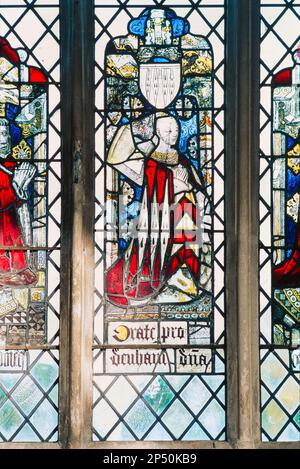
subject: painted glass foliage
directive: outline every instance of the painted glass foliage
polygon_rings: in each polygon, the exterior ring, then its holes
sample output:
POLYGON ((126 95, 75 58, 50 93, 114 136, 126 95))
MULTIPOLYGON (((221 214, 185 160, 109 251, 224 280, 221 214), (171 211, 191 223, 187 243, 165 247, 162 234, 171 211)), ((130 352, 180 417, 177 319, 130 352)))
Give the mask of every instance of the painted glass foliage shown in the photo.
POLYGON ((300 441, 300 356, 299 352, 300 338, 300 222, 299 214, 300 136, 300 42, 299 33, 300 7, 293 2, 279 1, 275 2, 263 0, 261 4, 261 148, 260 159, 260 310, 261 376, 262 441, 300 441))
POLYGON ((59 2, 54 0, 49 7, 41 0, 1 2, 0 21, 0 441, 55 441, 57 437, 57 425, 58 339, 60 236, 60 184, 59 41, 59 2), (43 352, 43 344, 47 344, 48 352, 43 352))
POLYGON ((223 141, 224 3, 208 1, 197 7, 187 0, 172 8, 172 2, 136 2, 132 0, 123 5, 120 1, 95 2, 96 46, 96 211, 95 230, 96 252, 95 286, 94 440, 222 440, 226 439, 224 304, 224 147, 223 141))

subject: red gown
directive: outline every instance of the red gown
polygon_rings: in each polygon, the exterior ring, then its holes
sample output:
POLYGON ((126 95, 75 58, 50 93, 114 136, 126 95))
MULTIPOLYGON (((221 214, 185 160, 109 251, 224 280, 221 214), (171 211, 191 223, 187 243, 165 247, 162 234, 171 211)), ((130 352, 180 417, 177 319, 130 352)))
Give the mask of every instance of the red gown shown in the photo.
POLYGON ((297 241, 297 245, 294 250, 293 254, 290 258, 279 265, 273 270, 273 286, 276 288, 300 288, 300 226, 298 226, 297 241))
MULTIPOLYGON (((187 266, 196 283, 199 281, 200 261, 194 250, 188 247, 195 239, 195 230, 173 230, 182 217, 182 213, 188 213, 195 226, 197 218, 196 207, 184 194, 180 200, 175 206, 175 210, 170 212, 170 218, 169 223, 170 231, 164 258, 164 265, 161 265, 161 241, 158 237, 156 252, 152 268, 151 267, 151 239, 150 235, 151 219, 151 203, 156 192, 157 202, 160 206, 159 218, 161 219, 166 186, 168 190, 168 200, 170 205, 174 204, 173 172, 167 165, 150 158, 146 164, 145 171, 145 190, 147 191, 149 230, 142 262, 139 268, 138 263, 140 251, 138 239, 134 239, 131 246, 126 250, 122 258, 118 259, 108 270, 106 276, 106 290, 108 298, 112 303, 125 307, 130 305, 130 300, 141 300, 150 299, 162 289, 173 274, 183 265, 187 266)), ((180 158, 179 163, 187 167, 184 159, 180 158)))
MULTIPOLYGON (((17 217, 17 208, 21 205, 21 201, 18 200, 13 190, 11 181, 12 177, 3 171, 0 166, 0 246, 17 247, 23 246, 21 231, 18 224, 17 217)), ((12 250, 8 251, 4 250, 0 250, 0 285, 22 286, 27 285, 34 284, 36 280, 36 276, 31 270, 27 268, 26 256, 24 251, 17 250, 17 251, 12 250)), ((8 170, 13 171, 17 163, 8 161, 1 162, 1 165, 7 168, 8 170)))

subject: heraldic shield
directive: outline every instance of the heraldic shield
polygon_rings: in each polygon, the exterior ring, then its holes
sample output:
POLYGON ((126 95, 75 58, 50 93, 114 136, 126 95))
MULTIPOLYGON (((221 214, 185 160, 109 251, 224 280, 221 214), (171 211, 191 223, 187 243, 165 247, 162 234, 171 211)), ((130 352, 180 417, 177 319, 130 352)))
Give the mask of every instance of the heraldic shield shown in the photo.
POLYGON ((157 109, 164 109, 171 104, 174 99, 178 94, 181 84, 181 67, 180 63, 149 63, 149 64, 140 64, 139 83, 140 91, 149 103, 153 105, 157 109))

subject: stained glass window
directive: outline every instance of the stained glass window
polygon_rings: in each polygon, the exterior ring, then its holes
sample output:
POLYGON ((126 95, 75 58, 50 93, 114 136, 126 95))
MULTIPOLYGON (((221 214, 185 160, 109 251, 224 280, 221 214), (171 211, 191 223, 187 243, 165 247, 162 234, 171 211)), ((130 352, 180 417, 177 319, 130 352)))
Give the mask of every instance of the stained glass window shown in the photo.
POLYGON ((173 9, 171 1, 108 1, 104 4, 97 0, 95 4, 96 54, 95 74, 96 82, 96 176, 94 368, 94 440, 226 440, 225 367, 224 270, 224 28, 225 7, 223 1, 204 1, 199 5, 189 1, 177 2, 173 9))
POLYGON ((261 0, 261 112, 260 195, 260 333, 261 363, 261 411, 262 437, 263 441, 300 441, 300 387, 299 383, 300 363, 299 347, 300 343, 300 255, 299 247, 300 233, 299 202, 300 150, 300 103, 299 93, 300 79, 300 44, 299 31, 300 7, 296 2, 261 0))
POLYGON ((1 1, 0 22, 0 441, 29 442, 56 441, 58 424, 58 358, 60 235, 60 87, 59 0, 51 0, 51 5, 43 0, 1 1))
POLYGON ((81 0, 73 2, 54 0, 0 0, 0 444, 45 442, 51 446, 84 447, 91 445, 102 448, 102 441, 183 441, 204 441, 210 447, 278 446, 277 442, 300 442, 300 335, 299 188, 300 168, 299 113, 300 47, 299 32, 300 4, 295 0, 245 0, 81 0), (247 322, 257 299, 256 282, 240 308, 244 277, 234 275, 247 261, 251 280, 256 256, 249 260, 244 252, 256 250, 255 196, 244 188, 253 187, 252 169, 256 167, 256 139, 248 145, 242 130, 260 124, 259 271, 260 327, 260 409, 256 401, 257 367, 254 325, 249 327, 249 340, 243 341, 247 322), (260 67, 260 122, 252 122, 256 109, 256 73, 260 67), (259 18, 261 29, 261 61, 249 63, 259 49, 259 18), (261 417, 261 445, 256 432, 259 410, 261 417), (89 373, 93 356, 93 406, 89 373), (94 261, 90 249, 94 247, 95 277, 88 271, 94 261), (246 228, 253 240, 240 239, 246 228), (94 319, 93 352, 91 348, 92 315, 94 319), (246 364, 245 352, 254 353, 246 364), (251 109, 242 109, 249 98, 251 109), (243 175, 235 188, 236 175, 243 175), (252 171, 243 171, 244 161, 252 171), (61 227, 61 204, 63 209, 63 231, 61 227), (58 403, 58 385, 63 399, 58 403), (94 88, 89 78, 95 73, 94 88), (95 115, 95 129, 89 125, 95 115), (92 196, 95 181, 95 204, 92 196))

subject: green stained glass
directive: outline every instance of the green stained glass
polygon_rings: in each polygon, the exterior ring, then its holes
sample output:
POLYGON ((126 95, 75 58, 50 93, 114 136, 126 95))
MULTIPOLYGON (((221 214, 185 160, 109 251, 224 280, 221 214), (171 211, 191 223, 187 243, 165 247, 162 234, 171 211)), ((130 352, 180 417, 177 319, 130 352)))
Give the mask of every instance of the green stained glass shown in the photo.
POLYGON ((159 416, 165 409, 173 398, 174 394, 163 378, 158 376, 147 389, 143 397, 156 413, 159 416))

